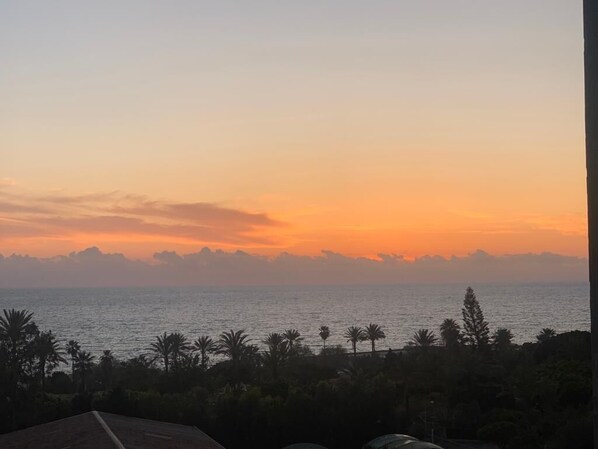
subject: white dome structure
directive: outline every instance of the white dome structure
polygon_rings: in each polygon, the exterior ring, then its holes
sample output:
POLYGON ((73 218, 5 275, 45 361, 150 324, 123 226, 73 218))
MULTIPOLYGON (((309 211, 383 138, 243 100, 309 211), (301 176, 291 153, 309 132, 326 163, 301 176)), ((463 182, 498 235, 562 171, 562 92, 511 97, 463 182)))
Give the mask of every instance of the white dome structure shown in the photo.
POLYGON ((442 449, 441 447, 432 443, 421 441, 416 438, 409 435, 401 434, 388 434, 376 438, 365 444, 362 449, 437 449, 442 449))

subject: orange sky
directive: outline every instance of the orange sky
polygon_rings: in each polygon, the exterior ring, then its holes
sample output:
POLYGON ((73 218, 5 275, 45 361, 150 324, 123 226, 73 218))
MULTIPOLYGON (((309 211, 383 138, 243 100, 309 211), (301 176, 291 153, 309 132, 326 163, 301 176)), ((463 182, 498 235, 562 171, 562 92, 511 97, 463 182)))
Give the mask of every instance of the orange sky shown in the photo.
POLYGON ((263 8, 229 7, 211 2, 181 2, 176 8, 163 2, 143 2, 127 10, 114 1, 91 5, 65 1, 47 4, 8 1, 0 18, 0 50, 4 63, 0 89, 0 254, 25 253, 40 256, 62 254, 94 245, 143 259, 160 250, 194 251, 203 246, 276 254, 282 251, 312 255, 324 248, 354 256, 395 253, 413 257, 425 254, 462 255, 480 248, 495 254, 550 251, 569 255, 586 256, 581 6, 566 0, 505 1, 489 7, 487 2, 426 0, 361 3, 351 1, 313 5, 264 2, 263 8))

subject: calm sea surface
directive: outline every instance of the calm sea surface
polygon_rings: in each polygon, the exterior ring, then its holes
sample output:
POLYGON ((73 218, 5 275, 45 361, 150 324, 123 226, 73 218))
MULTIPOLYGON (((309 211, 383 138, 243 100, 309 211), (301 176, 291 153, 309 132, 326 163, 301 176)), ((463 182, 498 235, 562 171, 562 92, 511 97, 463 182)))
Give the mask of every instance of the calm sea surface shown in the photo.
MULTIPOLYGON (((317 350, 322 344, 317 332, 321 324, 331 328, 330 344, 342 344, 349 347, 342 335, 347 326, 374 323, 382 325, 388 337, 377 345, 380 349, 403 347, 418 328, 437 329, 443 318, 454 318, 461 322, 461 306, 466 285, 447 285, 254 287, 210 288, 205 287, 163 288, 37 289, 0 290, 0 309, 9 308, 27 309, 35 313, 35 320, 42 329, 51 329, 62 340, 77 339, 83 348, 96 354, 105 349, 110 349, 119 357, 130 357, 145 352, 155 336, 164 332, 180 331, 193 339, 205 334, 216 337, 226 329, 245 329, 257 344, 268 333, 295 327, 305 336, 305 343, 317 350)), ((491 328, 504 327, 512 329, 517 342, 532 341, 542 327, 551 327, 559 331, 590 329, 588 283, 576 284, 488 284, 473 286, 491 328)), ((361 348, 367 351, 367 343, 361 348)))

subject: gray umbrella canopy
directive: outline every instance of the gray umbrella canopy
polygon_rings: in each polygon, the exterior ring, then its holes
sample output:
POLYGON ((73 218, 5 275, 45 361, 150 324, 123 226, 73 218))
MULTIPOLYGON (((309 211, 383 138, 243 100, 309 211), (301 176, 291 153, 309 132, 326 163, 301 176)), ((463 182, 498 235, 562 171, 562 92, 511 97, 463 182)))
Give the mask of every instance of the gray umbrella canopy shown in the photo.
POLYGON ((388 434, 376 438, 370 441, 363 446, 363 449, 392 449, 401 447, 409 443, 419 441, 414 437, 403 434, 388 434))

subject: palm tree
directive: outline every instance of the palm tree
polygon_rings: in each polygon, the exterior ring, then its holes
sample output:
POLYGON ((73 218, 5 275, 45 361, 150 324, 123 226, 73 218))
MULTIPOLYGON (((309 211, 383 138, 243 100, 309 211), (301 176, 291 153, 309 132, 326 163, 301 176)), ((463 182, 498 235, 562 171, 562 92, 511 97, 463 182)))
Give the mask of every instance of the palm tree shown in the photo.
POLYGON ((207 369, 207 365, 209 361, 209 354, 216 350, 216 345, 212 339, 208 336, 200 336, 194 343, 193 348, 200 352, 201 359, 200 364, 202 369, 205 370, 207 369))
POLYGON ((172 358, 172 363, 174 368, 177 369, 179 365, 179 359, 191 348, 187 339, 182 333, 176 332, 177 333, 172 333, 167 337, 170 341, 170 351, 172 358))
POLYGON ((271 366, 273 379, 278 377, 278 367, 283 364, 289 354, 291 347, 289 340, 284 338, 284 336, 278 333, 270 333, 263 342, 268 346, 268 350, 261 355, 261 358, 265 365, 271 366))
POLYGON ((104 350, 100 359, 100 367, 102 374, 104 382, 104 387, 109 387, 111 383, 112 379, 112 374, 115 360, 116 360, 114 356, 110 350, 104 350))
POLYGON ((291 351, 293 350, 293 346, 295 342, 299 342, 303 340, 300 333, 297 329, 288 329, 282 334, 284 338, 288 343, 289 347, 290 352, 291 351))
POLYGON ((325 350, 326 345, 326 341, 329 337, 330 335, 330 331, 328 326, 322 325, 319 330, 319 335, 322 339, 323 341, 323 346, 325 350))
POLYGON ((344 335, 347 339, 347 342, 351 342, 354 356, 356 355, 356 347, 357 343, 366 339, 367 339, 366 332, 360 327, 352 326, 346 330, 344 335))
POLYGON ((499 350, 503 350, 508 348, 512 346, 512 342, 513 336, 512 332, 508 329, 504 328, 498 328, 494 333, 492 337, 492 341, 494 346, 499 350))
POLYGON ((38 361, 38 372, 40 377, 42 392, 45 388, 45 384, 46 374, 61 363, 67 363, 63 356, 64 352, 60 348, 59 344, 54 335, 51 331, 48 332, 43 332, 35 338, 33 347, 35 356, 38 361))
POLYGON ((11 362, 17 364, 19 348, 24 345, 28 338, 37 333, 37 327, 32 320, 33 314, 27 310, 3 309, 4 316, 0 316, 0 340, 4 340, 8 343, 11 362))
POLYGON ((446 348, 455 348, 460 344, 462 337, 461 332, 461 328, 455 319, 446 318, 440 326, 440 335, 443 343, 446 348))
POLYGON ((280 345, 285 341, 285 337, 279 333, 270 333, 263 341, 263 343, 267 345, 269 348, 274 347, 276 347, 280 345))
POLYGON ((230 358, 232 365, 233 382, 236 387, 239 384, 241 376, 240 369, 240 363, 244 358, 253 359, 257 354, 257 347, 248 344, 250 340, 244 330, 235 331, 233 330, 221 333, 218 343, 218 347, 216 352, 230 358))
POLYGON ((84 351, 79 351, 76 357, 75 364, 76 371, 79 373, 81 380, 81 384, 83 392, 87 391, 86 390, 86 374, 90 371, 93 366, 93 361, 95 357, 91 355, 91 353, 84 351))
POLYGON ((258 346, 254 344, 247 344, 241 354, 241 360, 245 360, 253 362, 259 359, 259 354, 260 350, 259 346, 258 346))
POLYGON ((372 351, 373 355, 375 352, 375 341, 382 339, 386 337, 384 332, 378 324, 374 324, 370 323, 365 329, 366 339, 371 341, 372 351))
POLYGON ((247 347, 250 340, 244 330, 235 331, 231 330, 228 332, 221 333, 218 343, 217 353, 224 355, 230 358, 234 365, 236 366, 246 352, 247 347))
MULTIPOLYGON (((17 396, 18 384, 22 377, 27 367, 33 363, 32 343, 39 332, 36 325, 32 320, 33 313, 23 310, 18 310, 13 309, 2 311, 4 316, 0 316, 0 351, 4 352, 3 362, 4 366, 0 367, 0 371, 5 371, 7 375, 5 378, 8 389, 8 396, 11 401, 17 401, 17 396)), ((13 419, 17 416, 13 414, 13 419)))
POLYGON ((557 334, 555 330, 550 328, 543 328, 540 333, 536 336, 536 338, 539 343, 543 343, 556 336, 557 334))
POLYGON ((3 311, 4 317, 0 316, 0 338, 9 341, 9 343, 18 342, 24 338, 28 327, 32 322, 33 313, 26 310, 18 310, 12 309, 8 310, 4 309, 3 311))
POLYGON ((202 369, 201 364, 201 359, 198 355, 191 352, 186 352, 181 355, 178 363, 179 369, 186 371, 193 371, 198 367, 202 369))
POLYGON ((69 340, 66 346, 66 352, 71 358, 71 372, 73 380, 74 382, 75 360, 77 355, 80 350, 80 344, 75 340, 69 340))
POLYGON ((434 333, 427 329, 419 329, 413 336, 409 343, 412 346, 420 347, 425 348, 433 346, 438 340, 434 333))
POLYGON ((165 371, 168 375, 170 363, 170 358, 172 351, 171 340, 165 331, 162 336, 157 336, 155 342, 151 343, 150 350, 154 352, 156 356, 161 358, 164 365, 165 371))

